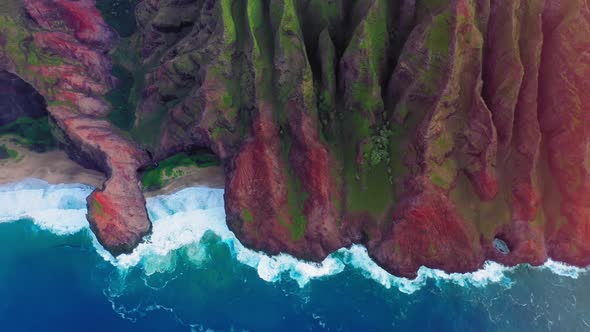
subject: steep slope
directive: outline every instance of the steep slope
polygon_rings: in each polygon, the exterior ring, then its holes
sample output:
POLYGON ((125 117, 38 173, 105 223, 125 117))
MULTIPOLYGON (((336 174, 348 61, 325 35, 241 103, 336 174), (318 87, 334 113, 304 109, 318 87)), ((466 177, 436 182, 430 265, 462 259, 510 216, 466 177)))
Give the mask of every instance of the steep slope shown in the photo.
POLYGON ((109 176, 103 188, 97 190, 88 198, 90 223, 100 242, 114 254, 131 251, 151 229, 145 206, 145 201, 138 183, 136 170, 149 160, 147 154, 135 144, 122 136, 104 117, 109 111, 110 107, 102 97, 113 85, 110 60, 105 54, 115 42, 116 36, 104 22, 92 0, 70 1, 26 0, 23 5, 28 17, 8 14, 1 16, 0 32, 5 40, 3 65, 8 70, 16 73, 29 82, 45 97, 51 119, 67 135, 60 138, 74 160, 100 170, 109 176))
POLYGON ((1 24, 7 68, 31 82, 48 99, 50 113, 67 137, 64 141, 82 159, 91 161, 110 176, 104 188, 89 198, 89 219, 101 242, 115 254, 132 249, 149 230, 136 170, 182 152, 203 148, 212 150, 222 161, 226 176, 225 202, 228 224, 245 245, 271 253, 287 252, 305 259, 320 260, 336 249, 356 243, 365 244, 376 261, 392 273, 411 277, 421 265, 462 272, 477 269, 487 258, 510 265, 526 262, 538 265, 550 257, 581 266, 590 264, 590 222, 587 147, 589 118, 584 114, 590 104, 585 79, 590 69, 585 51, 590 42, 588 5, 583 1, 501 0, 247 0, 147 0, 139 2, 135 11, 137 30, 125 28, 118 44, 91 1, 54 0, 59 10, 47 10, 48 1, 28 0, 25 8, 35 22, 21 22, 1 24), (27 57, 22 59, 12 50, 17 44, 27 57), (111 56, 118 82, 111 77, 111 56))

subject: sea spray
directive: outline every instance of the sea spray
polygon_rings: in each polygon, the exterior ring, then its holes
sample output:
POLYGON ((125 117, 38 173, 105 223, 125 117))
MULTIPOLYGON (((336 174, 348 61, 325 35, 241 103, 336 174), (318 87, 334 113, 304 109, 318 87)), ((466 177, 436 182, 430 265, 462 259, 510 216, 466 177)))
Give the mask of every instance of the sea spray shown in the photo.
POLYGON ((91 187, 83 185, 50 185, 44 181, 32 179, 28 179, 21 182, 0 186, 0 222, 7 222, 22 219, 32 219, 38 227, 52 232, 57 235, 64 235, 76 233, 89 227, 86 218, 86 198, 92 191, 91 187))
MULTIPOLYGON (((30 219, 39 227, 58 235, 65 235, 85 231, 91 236, 96 250, 104 259, 117 267, 122 274, 132 267, 140 267, 146 275, 172 272, 176 269, 174 252, 182 248, 190 248, 188 258, 195 264, 200 264, 207 257, 206 248, 199 244, 206 233, 212 232, 227 246, 235 260, 256 270, 259 277, 267 282, 277 282, 286 278, 294 280, 302 288, 312 280, 336 275, 344 271, 347 267, 356 269, 365 277, 373 280, 387 288, 395 288, 404 293, 410 294, 422 288, 431 279, 437 284, 450 283, 462 286, 484 287, 494 282, 510 288, 513 282, 508 272, 515 270, 493 262, 485 262, 483 269, 470 273, 448 273, 440 270, 421 267, 415 280, 393 276, 373 262, 364 247, 357 245, 337 250, 320 263, 306 262, 284 253, 272 256, 244 247, 226 225, 223 198, 223 190, 207 188, 188 188, 170 195, 157 196, 147 199, 148 212, 153 224, 153 233, 131 253, 112 257, 99 243, 89 230, 86 220, 86 198, 93 188, 83 185, 51 185, 43 181, 30 179, 18 183, 0 186, 0 222, 12 221, 25 218, 30 219)), ((537 269, 548 269, 561 276, 576 278, 588 271, 549 260, 537 269)))

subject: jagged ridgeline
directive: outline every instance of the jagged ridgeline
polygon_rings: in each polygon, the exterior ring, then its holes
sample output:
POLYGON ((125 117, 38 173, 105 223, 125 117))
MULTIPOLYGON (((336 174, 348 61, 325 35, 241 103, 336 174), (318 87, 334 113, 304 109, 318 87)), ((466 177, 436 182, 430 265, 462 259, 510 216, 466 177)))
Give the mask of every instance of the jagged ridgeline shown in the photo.
POLYGON ((577 265, 589 265, 590 181, 586 149, 590 137, 585 130, 590 123, 587 113, 590 66, 578 50, 590 48, 590 41, 575 37, 574 31, 590 31, 590 14, 584 1, 502 0, 192 0, 98 1, 96 11, 93 1, 68 1, 24 0, 29 16, 20 21, 5 17, 0 21, 10 70, 29 80, 48 101, 50 115, 74 144, 112 178, 89 198, 89 219, 102 244, 114 253, 129 252, 150 229, 136 171, 161 161, 186 160, 178 155, 208 148, 220 158, 226 174, 225 207, 229 226, 245 245, 271 253, 287 252, 302 258, 319 260, 338 248, 356 243, 365 244, 375 260, 393 273, 412 276, 421 265, 468 272, 490 258, 507 264, 543 262, 548 256, 577 265), (134 15, 136 25, 126 24, 134 15))
MULTIPOLYGON (((508 263, 527 261, 541 263, 548 254, 544 243, 562 235, 543 235, 546 226, 559 234, 563 212, 553 203, 540 209, 543 192, 552 192, 551 202, 560 201, 559 185, 542 180, 561 172, 546 161, 557 153, 541 144, 542 133, 546 142, 552 141, 551 130, 542 127, 545 108, 538 108, 539 90, 554 95, 538 82, 542 47, 555 54, 556 36, 566 32, 556 24, 582 6, 581 1, 569 1, 567 5, 549 6, 540 0, 503 1, 439 0, 256 0, 224 1, 142 1, 136 8, 138 31, 114 53, 137 79, 129 100, 136 110, 132 132, 138 141, 153 151, 157 159, 196 147, 208 147, 224 161, 227 176, 226 208, 230 225, 247 245, 275 253, 283 250, 305 258, 320 259, 337 248, 356 242, 365 243, 376 259, 394 272, 411 275, 420 264, 468 271, 488 257, 508 263), (493 243, 508 243, 502 252, 493 243)), ((575 66, 548 57, 547 67, 575 66)), ((574 239, 576 253, 587 252, 588 246, 574 239)), ((554 252, 568 260, 576 258, 559 250, 554 252)), ((587 16, 574 14, 568 25, 587 16)), ((555 73, 547 69, 546 79, 555 73)))
MULTIPOLYGON (((303 257, 317 259, 344 245, 354 242, 380 241, 381 234, 393 221, 392 214, 401 196, 408 195, 407 181, 415 181, 410 191, 433 191, 446 197, 455 186, 461 169, 465 169, 475 183, 486 176, 495 153, 495 136, 490 113, 480 99, 483 37, 488 11, 466 0, 461 6, 450 1, 392 1, 259 0, 225 1, 143 1, 135 9, 139 30, 115 52, 114 60, 140 76, 136 81, 136 112, 132 133, 159 158, 190 147, 208 146, 226 161, 228 218, 233 228, 243 236, 246 243, 273 252, 287 250, 303 257), (457 146, 469 133, 468 115, 473 113, 484 129, 475 148, 484 158, 467 158, 467 147, 457 146), (467 35, 459 30, 472 29, 467 35)), ((460 194, 468 195, 474 190, 465 185, 460 194)))
MULTIPOLYGON (((131 134, 159 158, 196 146, 208 146, 225 160, 228 177, 228 210, 232 226, 242 229, 249 242, 272 251, 287 249, 308 258, 320 257, 343 245, 340 229, 345 211, 358 214, 359 221, 369 218, 378 224, 385 221, 386 214, 395 205, 396 189, 405 173, 402 151, 407 131, 415 132, 415 122, 397 114, 408 109, 395 110, 408 83, 398 87, 391 84, 396 63, 416 15, 431 15, 444 10, 444 4, 404 8, 399 1, 262 1, 142 1, 135 10, 139 30, 114 52, 115 66, 122 65, 131 73, 137 73, 129 104, 136 107, 131 134), (265 243, 269 232, 274 241, 265 243)), ((443 54, 443 45, 434 51, 443 54)), ((425 84, 437 84, 424 78, 425 84)), ((431 73, 433 80, 439 73, 431 73)))

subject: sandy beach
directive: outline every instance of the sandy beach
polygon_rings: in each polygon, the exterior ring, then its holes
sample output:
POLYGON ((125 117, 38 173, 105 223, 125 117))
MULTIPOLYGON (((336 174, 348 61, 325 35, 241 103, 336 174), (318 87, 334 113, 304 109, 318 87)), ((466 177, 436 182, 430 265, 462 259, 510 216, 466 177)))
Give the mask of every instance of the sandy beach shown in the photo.
POLYGON ((185 188, 192 187, 203 187, 223 189, 225 181, 224 176, 223 168, 219 166, 210 166, 212 167, 198 168, 194 167, 190 168, 183 168, 185 174, 172 180, 160 189, 151 191, 144 191, 144 195, 147 197, 173 193, 185 188))
MULTIPOLYGON (((68 158, 65 152, 60 150, 38 153, 30 150, 16 143, 11 141, 9 137, 1 137, 0 145, 17 152, 17 156, 13 158, 0 159, 0 185, 10 183, 18 182, 28 178, 40 179, 52 184, 68 184, 72 183, 89 185, 95 187, 101 187, 105 179, 104 174, 90 169, 85 168, 68 158)), ((147 197, 171 193, 187 187, 197 187, 224 188, 224 176, 222 167, 196 168, 184 169, 184 176, 171 180, 161 189, 144 192, 147 197)))

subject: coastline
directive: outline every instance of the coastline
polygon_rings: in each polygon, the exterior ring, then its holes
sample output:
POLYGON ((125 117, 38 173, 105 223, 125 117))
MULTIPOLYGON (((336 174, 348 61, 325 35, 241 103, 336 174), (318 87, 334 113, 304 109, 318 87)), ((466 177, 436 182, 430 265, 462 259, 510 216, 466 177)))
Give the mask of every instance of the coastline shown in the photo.
POLYGON ((61 150, 56 150, 40 153, 30 150, 19 144, 11 141, 9 137, 4 137, 0 139, 0 146, 4 145, 18 154, 15 158, 0 159, 0 184, 7 184, 21 181, 27 178, 33 178, 43 180, 51 184, 83 184, 99 188, 106 177, 100 172, 85 168, 68 158, 67 154, 61 150))
POLYGON ((186 188, 197 187, 204 187, 214 189, 224 189, 224 185, 225 181, 223 169, 221 166, 210 166, 202 168, 190 167, 183 167, 184 175, 171 179, 167 184, 160 188, 155 190, 143 190, 143 193, 146 198, 155 196, 172 194, 186 188))
MULTIPOLYGON (((16 152, 16 157, 0 159, 0 185, 19 182, 28 178, 43 180, 51 184, 82 184, 97 188, 101 187, 106 178, 102 173, 91 169, 85 168, 70 159, 64 151, 56 150, 39 153, 28 149, 21 145, 10 140, 10 137, 1 137, 0 145, 16 152)), ((193 187, 224 188, 223 168, 216 166, 210 167, 185 169, 185 175, 173 179, 161 188, 143 192, 146 198, 161 195, 171 194, 184 188, 193 187)))
MULTIPOLYGON (((312 281, 341 274, 349 269, 355 269, 363 278, 372 280, 386 289, 396 288, 400 293, 411 294, 425 287, 431 282, 452 284, 470 287, 483 287, 494 284, 509 288, 514 283, 509 274, 523 268, 538 270, 547 269, 561 277, 576 279, 590 271, 590 267, 577 267, 549 259, 540 265, 520 264, 511 267, 488 259, 478 269, 464 273, 450 272, 437 268, 421 266, 413 279, 393 274, 387 271, 371 258, 366 247, 361 244, 335 250, 319 263, 298 258, 287 253, 272 254, 249 248, 228 228, 224 208, 223 190, 200 187, 183 189, 175 193, 147 199, 147 208, 152 218, 153 231, 148 241, 143 242, 130 253, 114 257, 99 244, 91 232, 84 233, 89 237, 91 246, 98 256, 121 272, 136 268, 150 276, 155 271, 173 271, 178 267, 170 262, 183 256, 199 266, 208 255, 209 246, 206 242, 212 240, 227 246, 227 257, 241 266, 251 267, 260 280, 271 283, 286 281, 293 282, 302 289, 312 281)), ((36 226, 57 236, 70 236, 90 228, 86 219, 86 199, 93 189, 86 187, 44 184, 31 190, 22 187, 0 192, 0 224, 29 218, 36 226)))
MULTIPOLYGON (((29 298, 50 299, 46 302, 33 301, 33 311, 46 312, 46 307, 56 307, 68 313, 77 311, 66 306, 78 307, 86 298, 84 309, 103 302, 103 316, 113 311, 118 321, 129 321, 134 331, 141 322, 170 313, 176 319, 181 316, 193 326, 198 322, 203 323, 199 314, 192 318, 182 315, 196 307, 219 309, 210 300, 220 298, 219 303, 235 303, 236 291, 243 297, 244 312, 261 298, 269 298, 269 291, 274 291, 279 302, 270 301, 267 310, 276 310, 277 303, 295 300, 296 308, 320 302, 312 299, 331 299, 325 305, 334 309, 333 303, 351 303, 333 310, 337 318, 331 326, 337 327, 343 310, 350 310, 350 317, 358 317, 358 302, 363 308, 375 303, 379 306, 390 304, 386 315, 378 310, 375 317, 385 317, 406 322, 408 315, 405 310, 392 317, 390 312, 399 307, 415 307, 413 317, 423 322, 424 308, 435 308, 426 316, 449 317, 449 310, 457 310, 456 317, 466 317, 465 308, 472 308, 471 317, 486 319, 489 305, 496 305, 498 315, 517 310, 526 310, 516 314, 522 322, 536 322, 539 312, 550 310, 545 299, 562 299, 556 306, 571 315, 569 321, 578 323, 576 330, 584 330, 588 320, 580 321, 587 298, 583 296, 589 270, 572 267, 550 260, 541 266, 535 267, 525 264, 514 267, 488 262, 480 269, 471 273, 451 273, 423 267, 415 279, 394 276, 381 268, 370 258, 365 247, 358 245, 337 250, 320 263, 307 262, 286 254, 270 255, 244 247, 226 226, 222 191, 190 187, 174 194, 146 200, 154 219, 154 232, 147 242, 140 244, 133 253, 114 258, 98 244, 88 227, 85 204, 91 188, 73 185, 60 186, 42 185, 28 191, 26 187, 0 193, 0 216, 8 217, 1 221, 5 257, 26 257, 26 261, 19 259, 4 259, 4 276, 14 276, 5 288, 10 290, 8 300, 29 314, 30 303, 25 302, 29 298), (96 296, 86 299, 89 289, 95 290, 96 296), (31 283, 22 282, 23 277, 36 279, 31 283), (186 298, 176 301, 178 294, 187 294, 186 298), (16 301, 23 298, 23 293, 28 294, 22 304, 16 301), (333 296, 341 296, 343 300, 333 301, 333 296), (64 300, 56 304, 55 298, 64 300)), ((69 318, 56 319, 49 317, 42 322, 65 322, 71 326, 69 318)), ((455 330, 457 320, 453 318, 447 330, 455 330)), ((237 309, 232 305, 228 310, 227 317, 237 309)), ((306 317, 320 311, 306 310, 306 317)), ((387 330, 391 325, 388 320, 381 330, 387 330)), ((206 323, 217 328, 216 322, 206 323)), ((324 312, 320 319, 326 320, 324 312)), ((16 326, 23 327, 20 320, 16 326)))
MULTIPOLYGON (((99 188, 107 178, 101 173, 81 166, 69 158, 63 150, 55 150, 41 153, 33 151, 17 143, 11 141, 9 137, 1 137, 0 145, 17 152, 17 157, 0 159, 0 186, 6 184, 17 183, 27 179, 36 179, 45 181, 50 185, 57 185, 61 184, 72 185, 81 184, 99 188)), ((306 262, 306 269, 312 270, 317 269, 318 275, 324 275, 325 271, 320 274, 318 271, 328 270, 336 266, 340 266, 327 274, 338 274, 343 265, 339 260, 335 263, 333 256, 339 254, 352 255, 350 259, 369 275, 366 276, 377 281, 387 288, 397 287, 410 293, 414 291, 415 285, 423 285, 425 280, 434 278, 451 279, 458 279, 460 283, 464 283, 466 278, 472 277, 476 280, 482 278, 489 281, 501 282, 501 273, 522 265, 510 266, 505 266, 500 263, 486 260, 479 269, 463 273, 448 272, 434 268, 421 267, 414 278, 407 278, 387 272, 369 257, 365 247, 361 245, 354 245, 353 248, 342 248, 332 253, 321 262, 306 262), (413 290, 404 290, 408 287, 413 290)), ((156 190, 143 191, 144 197, 149 198, 162 195, 175 195, 186 189, 197 188, 224 189, 224 174, 221 166, 211 166, 204 168, 192 168, 182 167, 183 175, 170 180, 163 187, 156 190)), ((574 277, 583 271, 587 271, 590 267, 580 267, 558 262, 549 259, 536 267, 540 268, 547 267, 559 275, 574 277)), ((283 266, 283 270, 290 270, 301 261, 287 253, 274 256, 269 254, 268 258, 283 266)), ((266 276, 267 272, 259 271, 262 279, 273 282, 279 280, 279 273, 273 271, 272 277, 266 276)), ((241 262, 258 269, 259 262, 241 262)), ((310 280, 306 278, 297 281, 301 288, 310 280)), ((220 233, 226 233, 225 227, 217 226, 225 229, 220 233)), ((260 266, 263 270, 268 267, 260 266)))

